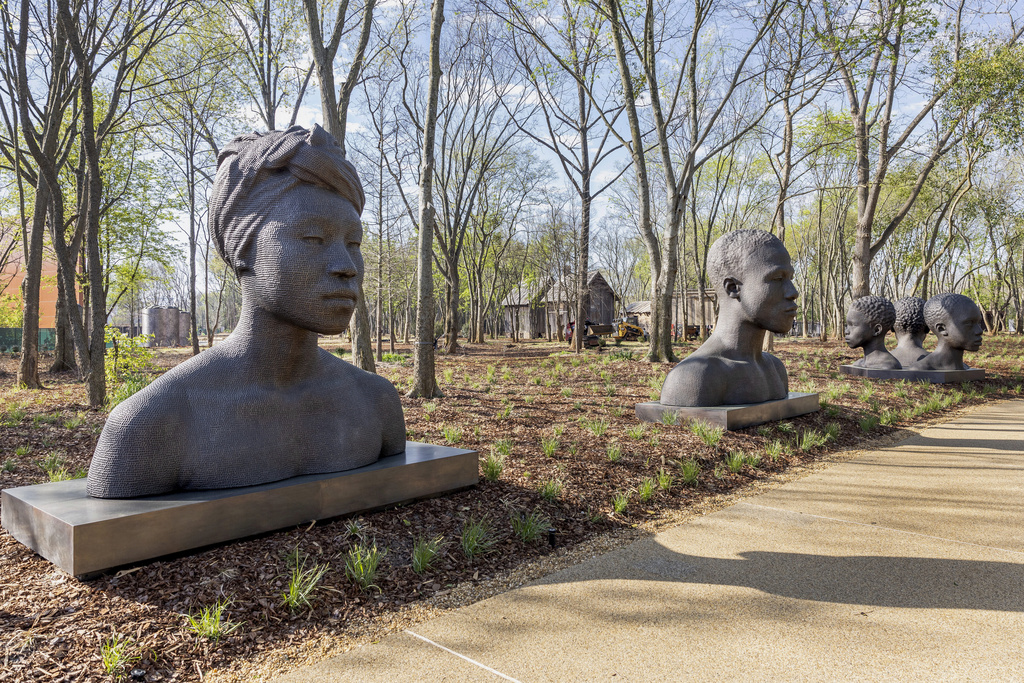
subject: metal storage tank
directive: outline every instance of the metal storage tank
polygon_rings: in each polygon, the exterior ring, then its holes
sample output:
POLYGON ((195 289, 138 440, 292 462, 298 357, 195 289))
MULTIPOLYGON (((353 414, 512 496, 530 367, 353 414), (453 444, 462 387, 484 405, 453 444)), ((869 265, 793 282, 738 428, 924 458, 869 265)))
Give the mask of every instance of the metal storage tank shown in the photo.
POLYGON ((181 311, 178 318, 178 341, 181 346, 190 346, 191 330, 191 316, 189 312, 181 311))
POLYGON ((173 347, 178 345, 178 326, 179 310, 175 307, 168 307, 161 310, 161 318, 160 331, 162 346, 166 346, 173 347))
POLYGON ((153 347, 157 345, 159 337, 160 315, 161 308, 146 308, 141 313, 141 334, 148 337, 145 343, 145 347, 153 347))

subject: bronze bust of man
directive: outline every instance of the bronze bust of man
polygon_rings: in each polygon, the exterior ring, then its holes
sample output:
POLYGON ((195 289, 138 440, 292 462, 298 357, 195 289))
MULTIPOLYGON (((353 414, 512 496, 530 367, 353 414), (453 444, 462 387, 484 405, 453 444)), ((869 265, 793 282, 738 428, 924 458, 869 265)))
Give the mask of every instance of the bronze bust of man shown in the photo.
POLYGON ((983 320, 981 311, 971 299, 963 295, 951 293, 943 293, 930 298, 924 306, 924 315, 926 324, 936 336, 937 342, 933 351, 912 365, 909 369, 916 370, 934 370, 951 371, 968 369, 963 360, 964 351, 977 351, 982 344, 983 320))
POLYGON ((354 309, 364 266, 360 250, 363 191, 357 174, 332 137, 318 125, 309 131, 297 126, 288 130, 237 137, 221 151, 210 206, 210 224, 218 251, 239 278, 243 301, 238 325, 225 341, 174 368, 113 410, 100 437, 88 475, 87 493, 101 498, 125 498, 187 490, 238 487, 360 467, 405 449, 405 422, 397 390, 385 379, 352 366, 318 347, 317 334, 336 334, 345 330, 354 309))
POLYGON ((787 398, 788 394, 788 375, 780 359, 762 351, 765 332, 784 333, 790 330, 797 312, 796 300, 799 294, 793 282, 794 271, 788 251, 777 237, 761 230, 739 230, 723 235, 710 247, 707 258, 707 269, 718 298, 719 312, 713 335, 693 353, 674 367, 668 375, 662 389, 660 404, 674 406, 700 406, 739 405, 787 398))
POLYGON ((919 297, 910 296, 899 299, 893 304, 896 315, 894 328, 897 344, 891 353, 901 364, 905 369, 929 353, 922 347, 929 330, 924 318, 924 311, 925 301, 919 297))
POLYGON ((855 361, 853 365, 866 368, 894 370, 902 369, 900 361, 887 351, 885 344, 885 337, 895 324, 896 312, 892 303, 881 296, 866 296, 855 300, 847 312, 845 328, 845 341, 850 348, 864 348, 864 357, 855 361))

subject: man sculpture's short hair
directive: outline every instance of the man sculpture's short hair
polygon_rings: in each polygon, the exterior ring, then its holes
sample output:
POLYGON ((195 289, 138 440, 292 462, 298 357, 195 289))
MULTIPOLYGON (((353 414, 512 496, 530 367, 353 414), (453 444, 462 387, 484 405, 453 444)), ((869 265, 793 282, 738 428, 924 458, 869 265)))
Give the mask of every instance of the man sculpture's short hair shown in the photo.
POLYGON ((896 319, 896 312, 892 303, 886 298, 879 296, 867 296, 854 300, 851 306, 851 310, 857 310, 866 315, 872 325, 881 325, 884 333, 892 330, 896 319))
POLYGON ((942 293, 932 297, 925 303, 923 311, 925 322, 931 330, 935 330, 938 325, 950 322, 952 312, 961 307, 975 307, 974 301, 964 295, 952 293, 942 293))
POLYGON ((219 254, 237 273, 239 260, 255 237, 256 229, 272 217, 275 208, 284 193, 301 183, 311 184, 333 191, 352 203, 358 213, 362 213, 365 197, 356 169, 345 157, 335 139, 315 123, 310 131, 298 125, 283 131, 248 134, 235 138, 222 149, 218 157, 218 169, 209 204, 211 233, 219 254))
POLYGON ((927 333, 930 329, 925 321, 924 312, 925 302, 922 298, 910 296, 899 299, 894 304, 896 319, 894 330, 899 333, 907 333, 913 335, 927 333))
POLYGON ((707 272, 716 291, 720 291, 726 278, 740 275, 750 259, 761 258, 772 250, 767 247, 785 250, 784 244, 775 236, 763 230, 743 229, 727 233, 713 243, 707 254, 707 272))

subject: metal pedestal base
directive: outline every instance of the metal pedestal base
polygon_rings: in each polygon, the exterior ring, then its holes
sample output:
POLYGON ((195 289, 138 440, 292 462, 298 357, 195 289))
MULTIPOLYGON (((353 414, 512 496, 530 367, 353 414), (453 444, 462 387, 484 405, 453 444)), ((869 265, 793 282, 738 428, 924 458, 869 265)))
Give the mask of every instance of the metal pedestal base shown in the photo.
POLYGON ((840 365, 840 372, 849 375, 878 379, 889 379, 936 383, 936 384, 955 383, 983 380, 985 376, 985 369, 977 369, 940 371, 908 370, 897 370, 866 368, 853 365, 840 365))
POLYGON ((2 525, 16 539, 73 576, 88 576, 121 566, 304 523, 395 505, 473 486, 478 482, 478 459, 475 451, 408 442, 406 451, 361 468, 335 473, 305 476, 253 487, 185 492, 134 499, 96 499, 85 494, 85 478, 2 490, 2 525))
POLYGON ((642 421, 653 422, 663 422, 665 414, 675 414, 677 424, 687 420, 701 420, 728 430, 735 430, 768 422, 781 420, 817 411, 819 407, 818 393, 806 393, 790 392, 788 398, 752 404, 703 407, 685 407, 664 405, 659 402, 649 402, 636 404, 636 414, 642 421))

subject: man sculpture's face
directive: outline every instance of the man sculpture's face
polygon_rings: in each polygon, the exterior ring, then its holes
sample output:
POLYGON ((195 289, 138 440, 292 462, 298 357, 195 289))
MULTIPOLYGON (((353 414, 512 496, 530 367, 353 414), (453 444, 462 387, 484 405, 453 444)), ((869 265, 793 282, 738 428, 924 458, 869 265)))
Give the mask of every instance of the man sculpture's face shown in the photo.
POLYGON ((845 341, 850 348, 855 348, 862 347, 872 340, 878 333, 877 327, 881 327, 873 323, 865 312, 855 307, 849 309, 846 319, 845 330, 845 341))
POLYGON ((797 312, 796 299, 800 295, 793 282, 794 271, 788 252, 782 247, 778 246, 774 248, 768 247, 762 252, 747 258, 744 272, 738 275, 741 285, 740 301, 747 318, 761 328, 776 333, 785 333, 790 331, 797 312))
POLYGON ((355 307, 364 269, 360 247, 362 228, 359 216, 352 203, 335 193, 317 186, 301 184, 283 194, 264 225, 259 229, 253 245, 252 273, 255 277, 256 305, 283 320, 302 328, 322 334, 338 334, 346 329, 355 307))
POLYGON ((952 348, 961 349, 974 352, 980 348, 982 342, 983 324, 983 318, 980 309, 972 302, 961 302, 946 311, 947 321, 936 329, 937 335, 945 338, 947 345, 952 348))

